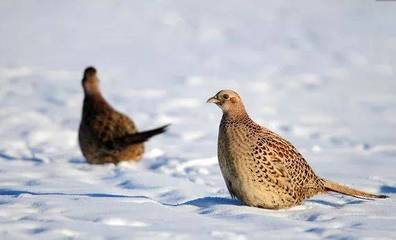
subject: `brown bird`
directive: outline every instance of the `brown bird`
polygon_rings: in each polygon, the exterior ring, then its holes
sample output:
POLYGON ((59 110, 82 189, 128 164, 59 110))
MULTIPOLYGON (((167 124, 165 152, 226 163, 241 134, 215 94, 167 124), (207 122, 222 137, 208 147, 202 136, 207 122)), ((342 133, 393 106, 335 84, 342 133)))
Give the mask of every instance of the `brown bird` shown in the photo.
POLYGON ((134 123, 131 119, 116 110, 105 100, 100 91, 99 86, 99 81, 96 75, 96 69, 92 67, 88 67, 84 72, 82 83, 84 91, 84 97, 82 113, 82 117, 79 129, 79 143, 81 151, 88 162, 92 164, 117 163, 121 161, 133 160, 134 161, 140 160, 144 152, 144 142, 153 136, 165 132, 168 125, 151 130, 139 132, 134 123))
POLYGON ((221 171, 228 189, 233 198, 237 198, 247 205, 261 208, 274 209, 287 208, 301 204, 304 200, 316 194, 331 191, 359 198, 384 198, 388 196, 371 194, 358 190, 318 177, 303 157, 292 144, 277 134, 255 123, 248 115, 240 97, 237 93, 231 90, 222 90, 213 97, 209 98, 207 102, 216 104, 222 109, 223 114, 219 129, 218 142, 218 159, 221 171))

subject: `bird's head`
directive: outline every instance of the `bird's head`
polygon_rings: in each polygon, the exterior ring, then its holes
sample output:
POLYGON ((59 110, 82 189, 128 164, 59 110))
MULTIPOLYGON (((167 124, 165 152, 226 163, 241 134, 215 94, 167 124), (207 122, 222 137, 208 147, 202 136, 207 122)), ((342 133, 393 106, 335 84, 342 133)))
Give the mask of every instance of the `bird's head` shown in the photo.
POLYGON ((235 91, 231 90, 221 90, 215 95, 207 100, 207 103, 213 103, 220 107, 225 114, 229 113, 234 114, 245 113, 245 111, 244 106, 240 97, 235 91))
POLYGON ((82 81, 82 85, 85 93, 90 94, 99 93, 99 79, 98 79, 96 74, 97 72, 95 68, 91 66, 85 69, 82 81))

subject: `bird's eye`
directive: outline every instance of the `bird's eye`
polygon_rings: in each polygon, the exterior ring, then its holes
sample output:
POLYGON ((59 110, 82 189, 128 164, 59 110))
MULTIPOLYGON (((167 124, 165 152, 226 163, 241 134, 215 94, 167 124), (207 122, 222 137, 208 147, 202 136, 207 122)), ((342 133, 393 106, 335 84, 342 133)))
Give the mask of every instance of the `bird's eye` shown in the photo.
POLYGON ((227 100, 228 98, 229 100, 229 95, 228 94, 224 94, 223 97, 223 98, 227 100))

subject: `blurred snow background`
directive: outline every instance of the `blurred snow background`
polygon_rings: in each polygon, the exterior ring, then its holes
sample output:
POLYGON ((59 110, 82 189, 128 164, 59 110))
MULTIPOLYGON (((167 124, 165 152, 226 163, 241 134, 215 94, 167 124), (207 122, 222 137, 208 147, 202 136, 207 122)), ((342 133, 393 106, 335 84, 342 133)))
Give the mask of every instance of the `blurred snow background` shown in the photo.
POLYGON ((396 3, 388 1, 303 1, 296 2, 258 1, 21 1, 1 0, 0 8, 0 239, 263 239, 395 239, 396 207, 394 195, 396 191, 396 26, 396 3), (252 118, 288 138, 301 150, 319 175, 362 189, 392 195, 391 199, 380 201, 363 201, 333 194, 318 196, 305 202, 303 206, 284 211, 271 211, 242 206, 228 195, 217 164, 216 151, 217 131, 221 113, 216 107, 204 104, 207 98, 223 88, 232 88, 240 93, 252 118), (91 64, 98 68, 104 95, 115 107, 131 116, 142 130, 166 123, 172 123, 170 131, 148 143, 145 158, 138 164, 92 166, 85 164, 77 146, 77 130, 80 118, 82 95, 80 81, 83 68, 91 64))

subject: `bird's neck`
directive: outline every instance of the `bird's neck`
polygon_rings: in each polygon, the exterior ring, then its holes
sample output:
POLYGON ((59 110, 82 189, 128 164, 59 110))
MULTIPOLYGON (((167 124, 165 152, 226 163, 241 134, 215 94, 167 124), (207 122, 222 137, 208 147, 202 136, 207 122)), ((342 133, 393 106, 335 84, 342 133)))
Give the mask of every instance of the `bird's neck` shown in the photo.
POLYGON ((92 93, 85 93, 84 99, 83 110, 83 115, 91 116, 92 115, 99 114, 106 111, 107 109, 111 108, 111 107, 104 98, 99 91, 94 93, 90 92, 92 93))
POLYGON ((97 96, 97 95, 101 96, 101 92, 98 83, 94 81, 90 82, 86 82, 83 87, 84 87, 84 93, 87 97, 89 95, 93 96, 97 96))
POLYGON ((229 122, 243 122, 250 119, 249 115, 247 113, 243 107, 239 108, 237 108, 227 111, 223 113, 223 120, 229 122))

